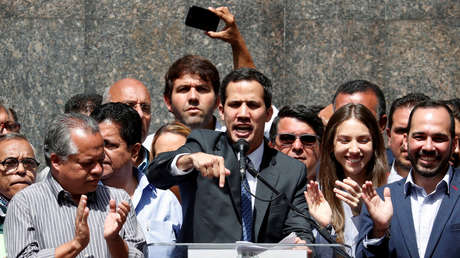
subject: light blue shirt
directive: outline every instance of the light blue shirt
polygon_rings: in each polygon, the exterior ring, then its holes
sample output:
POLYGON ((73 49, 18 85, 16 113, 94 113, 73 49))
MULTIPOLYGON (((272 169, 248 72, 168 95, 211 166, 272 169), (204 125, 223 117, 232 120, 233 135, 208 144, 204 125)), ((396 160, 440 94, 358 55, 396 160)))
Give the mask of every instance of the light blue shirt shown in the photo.
POLYGON ((169 190, 164 190, 158 189, 149 183, 146 175, 134 167, 134 169, 139 183, 132 197, 133 206, 134 206, 138 222, 143 230, 148 245, 149 257, 171 257, 172 247, 157 246, 151 245, 154 243, 167 243, 176 242, 182 223, 182 211, 181 206, 174 194, 169 190))

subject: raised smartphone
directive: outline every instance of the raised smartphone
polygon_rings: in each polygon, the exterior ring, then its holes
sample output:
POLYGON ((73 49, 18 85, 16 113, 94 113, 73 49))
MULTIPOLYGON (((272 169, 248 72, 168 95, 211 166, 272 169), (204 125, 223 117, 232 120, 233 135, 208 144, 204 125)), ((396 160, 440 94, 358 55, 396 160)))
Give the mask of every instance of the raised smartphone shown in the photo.
POLYGON ((196 6, 192 6, 189 10, 186 17, 185 24, 188 26, 207 31, 217 31, 217 29, 220 19, 217 15, 207 9, 196 6))

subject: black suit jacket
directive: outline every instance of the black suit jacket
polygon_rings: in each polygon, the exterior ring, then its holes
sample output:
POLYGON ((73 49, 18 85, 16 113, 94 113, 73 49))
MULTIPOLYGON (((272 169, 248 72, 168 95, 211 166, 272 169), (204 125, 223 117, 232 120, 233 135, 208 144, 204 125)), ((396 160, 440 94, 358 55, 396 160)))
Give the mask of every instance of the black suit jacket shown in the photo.
MULTIPOLYGON (((151 164, 147 173, 148 180, 157 187, 162 189, 166 189, 173 185, 179 184, 181 188, 181 196, 183 201, 184 219, 179 241, 184 242, 205 242, 226 243, 241 240, 242 232, 240 201, 241 191, 240 187, 241 176, 239 172, 237 158, 226 133, 200 129, 193 131, 188 138, 186 144, 176 151, 160 154, 151 164), (225 167, 231 171, 230 175, 226 177, 225 186, 219 189, 218 178, 210 179, 202 176, 196 170, 184 176, 172 176, 170 172, 171 163, 175 156, 182 153, 195 153, 202 152, 222 156, 225 161, 225 167)), ((253 236, 255 242, 264 242, 269 243, 278 242, 291 232, 296 232, 298 236, 309 242, 314 242, 310 224, 303 218, 291 210, 282 198, 278 198, 271 202, 264 202, 256 199, 254 206, 253 236)), ((265 142, 264 154, 259 173, 278 190, 286 195, 288 200, 308 216, 307 207, 303 192, 306 188, 306 167, 300 162, 270 148, 265 142)), ((276 197, 260 180, 257 184, 256 196, 265 199, 270 199, 276 197)))

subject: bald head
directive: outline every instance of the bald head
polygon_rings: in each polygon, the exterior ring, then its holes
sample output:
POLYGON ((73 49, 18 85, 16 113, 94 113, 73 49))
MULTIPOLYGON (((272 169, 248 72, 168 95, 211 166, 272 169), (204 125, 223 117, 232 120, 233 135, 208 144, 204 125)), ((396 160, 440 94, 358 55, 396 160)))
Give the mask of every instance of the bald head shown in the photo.
POLYGON ((120 80, 116 82, 105 92, 103 97, 104 103, 111 102, 121 102, 126 104, 130 106, 136 110, 142 120, 142 141, 144 141, 146 137, 149 130, 150 123, 151 117, 151 100, 150 95, 147 88, 141 81, 131 78, 126 78, 120 80))

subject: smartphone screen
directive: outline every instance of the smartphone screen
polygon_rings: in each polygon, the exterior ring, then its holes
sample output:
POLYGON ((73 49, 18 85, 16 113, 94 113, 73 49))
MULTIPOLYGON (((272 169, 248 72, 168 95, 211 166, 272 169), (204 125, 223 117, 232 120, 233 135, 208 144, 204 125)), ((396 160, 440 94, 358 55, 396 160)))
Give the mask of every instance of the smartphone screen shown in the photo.
POLYGON ((207 31, 217 31, 217 29, 219 22, 220 18, 215 14, 207 9, 202 8, 197 6, 192 6, 189 10, 186 19, 185 23, 188 27, 189 26, 207 31))

